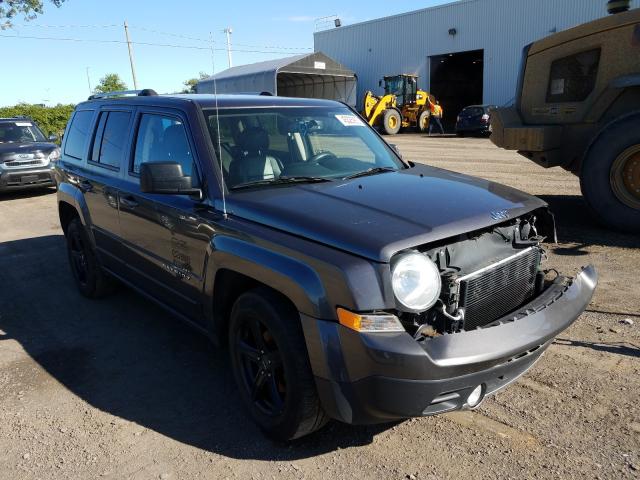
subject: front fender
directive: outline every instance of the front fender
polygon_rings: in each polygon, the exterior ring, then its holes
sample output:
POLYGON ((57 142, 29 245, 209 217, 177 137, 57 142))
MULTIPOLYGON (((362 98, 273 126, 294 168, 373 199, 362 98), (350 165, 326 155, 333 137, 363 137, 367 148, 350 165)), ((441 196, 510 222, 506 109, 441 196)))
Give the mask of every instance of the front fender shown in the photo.
POLYGON ((217 236, 212 240, 212 250, 208 263, 207 279, 211 284, 211 292, 215 288, 214 284, 217 272, 223 269, 227 269, 244 275, 267 285, 289 298, 300 312, 319 318, 331 309, 323 283, 318 274, 307 265, 300 261, 238 238, 233 237, 217 236))

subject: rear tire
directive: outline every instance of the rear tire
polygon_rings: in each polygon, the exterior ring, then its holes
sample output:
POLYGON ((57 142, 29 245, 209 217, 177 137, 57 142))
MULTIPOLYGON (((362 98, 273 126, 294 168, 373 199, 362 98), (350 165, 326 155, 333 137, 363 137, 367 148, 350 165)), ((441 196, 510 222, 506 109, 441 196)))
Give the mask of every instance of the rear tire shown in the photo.
POLYGON ((429 112, 426 110, 421 112, 418 116, 416 128, 419 133, 426 133, 428 132, 429 124, 429 112))
POLYGON ((286 300, 267 288, 257 288, 241 295, 232 308, 229 332, 229 340, 232 369, 242 400, 254 421, 267 436, 280 441, 287 441, 310 434, 325 425, 328 418, 321 406, 316 390, 314 379, 309 362, 300 320, 298 313, 286 300))
POLYGON ((580 177, 581 190, 586 201, 594 216, 602 223, 615 229, 631 233, 640 233, 640 132, 637 127, 640 121, 640 115, 634 115, 625 118, 609 126, 590 147, 583 162, 580 177))
POLYGON ((393 109, 388 109, 384 111, 383 120, 383 133, 389 135, 393 135, 397 134, 400 130, 402 123, 402 119, 400 114, 397 110, 393 109))
POLYGON ((91 245, 89 237, 79 218, 76 217, 71 220, 66 229, 65 235, 66 239, 68 256, 71 269, 77 287, 81 294, 88 298, 99 298, 105 296, 113 290, 113 281, 101 268, 91 245))

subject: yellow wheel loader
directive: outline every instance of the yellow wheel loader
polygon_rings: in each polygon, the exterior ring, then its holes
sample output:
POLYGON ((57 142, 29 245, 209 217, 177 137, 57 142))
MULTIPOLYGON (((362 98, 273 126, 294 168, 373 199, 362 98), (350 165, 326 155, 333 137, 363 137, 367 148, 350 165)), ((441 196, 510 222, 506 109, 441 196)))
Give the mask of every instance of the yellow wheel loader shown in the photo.
MULTIPOLYGON (((370 125, 376 127, 384 134, 393 135, 398 133, 401 128, 414 127, 420 132, 427 132, 429 124, 430 110, 428 100, 430 96, 428 92, 417 89, 417 75, 401 74, 393 76, 387 76, 379 82, 380 87, 384 85, 384 95, 380 97, 375 95, 370 91, 365 92, 363 115, 370 125)), ((435 103, 435 99, 431 95, 431 101, 435 103)))

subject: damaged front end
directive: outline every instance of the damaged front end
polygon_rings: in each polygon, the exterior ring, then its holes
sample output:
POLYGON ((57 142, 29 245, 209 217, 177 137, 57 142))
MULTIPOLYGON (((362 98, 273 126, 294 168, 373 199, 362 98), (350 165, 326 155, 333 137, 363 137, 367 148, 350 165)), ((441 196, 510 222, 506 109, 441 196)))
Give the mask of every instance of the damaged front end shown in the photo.
POLYGON ((394 310, 359 316, 374 324, 370 318, 398 322, 397 328, 367 330, 350 325, 301 316, 320 399, 330 416, 348 423, 371 423, 408 417, 433 415, 458 409, 476 408, 486 397, 510 384, 535 364, 556 336, 569 327, 588 306, 597 283, 597 273, 592 266, 585 267, 573 277, 565 277, 544 266, 546 255, 542 244, 546 238, 556 240, 553 218, 545 207, 500 224, 424 247, 398 253, 390 266, 396 305, 394 310), (430 282, 435 282, 437 288, 420 290, 426 299, 409 293, 430 282), (417 308, 422 300, 427 307, 417 308))
POLYGON ((493 326, 503 317, 538 296, 551 285, 558 275, 554 269, 544 269, 546 254, 542 244, 546 239, 556 240, 555 226, 552 214, 545 208, 486 229, 458 236, 420 250, 425 255, 436 265, 440 273, 442 285, 440 295, 435 305, 423 312, 412 312, 398 308, 398 317, 407 331, 420 340, 444 334, 451 334, 493 326))

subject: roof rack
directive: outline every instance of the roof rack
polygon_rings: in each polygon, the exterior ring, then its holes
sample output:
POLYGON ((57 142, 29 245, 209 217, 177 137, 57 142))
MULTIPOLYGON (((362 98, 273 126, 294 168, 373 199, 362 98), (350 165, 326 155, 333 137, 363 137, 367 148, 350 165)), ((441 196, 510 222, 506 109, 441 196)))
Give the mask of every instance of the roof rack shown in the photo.
POLYGON ((152 89, 143 89, 141 90, 136 90, 116 91, 104 93, 96 93, 89 96, 88 100, 116 97, 131 96, 156 96, 158 95, 156 91, 152 89))

